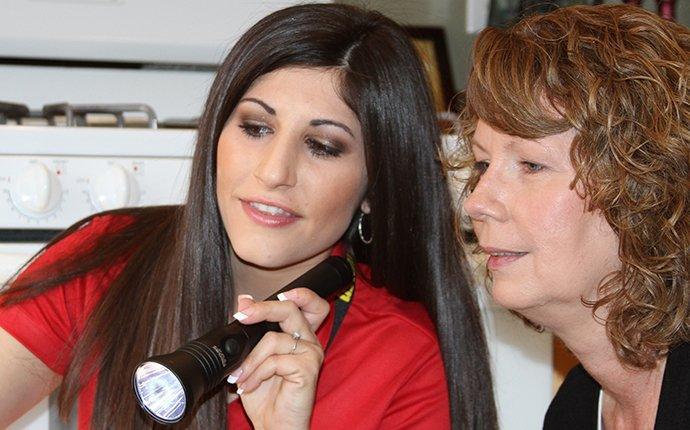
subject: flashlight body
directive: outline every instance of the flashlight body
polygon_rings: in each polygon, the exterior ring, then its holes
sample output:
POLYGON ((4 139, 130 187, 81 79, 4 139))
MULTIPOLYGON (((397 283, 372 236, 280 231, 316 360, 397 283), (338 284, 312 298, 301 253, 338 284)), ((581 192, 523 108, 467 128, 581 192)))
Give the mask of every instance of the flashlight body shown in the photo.
MULTIPOLYGON (((196 384, 205 392, 209 391, 220 384, 234 368, 238 366, 268 331, 280 331, 279 324, 270 322, 263 322, 252 325, 244 326, 235 321, 230 324, 212 331, 200 338, 192 341, 181 347, 178 351, 192 358, 196 368, 194 372, 199 380, 196 384)), ((154 358, 149 361, 159 361, 154 358)))

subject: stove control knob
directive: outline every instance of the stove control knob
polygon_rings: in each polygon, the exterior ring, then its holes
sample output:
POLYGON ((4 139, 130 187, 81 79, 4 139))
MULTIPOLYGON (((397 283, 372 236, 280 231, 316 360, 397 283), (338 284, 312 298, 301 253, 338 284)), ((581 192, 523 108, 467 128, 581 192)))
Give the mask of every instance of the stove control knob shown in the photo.
POLYGON ((60 183, 56 174, 49 169, 46 165, 40 162, 36 162, 31 164, 16 180, 10 192, 11 198, 15 206, 23 213, 28 216, 35 217, 40 217, 48 215, 56 208, 60 201, 62 193, 60 183))
POLYGON ((131 177, 127 170, 117 163, 111 165, 104 174, 96 178, 92 183, 91 196, 94 204, 101 210, 110 210, 129 206, 133 206, 137 204, 139 197, 138 187, 135 179, 131 177))

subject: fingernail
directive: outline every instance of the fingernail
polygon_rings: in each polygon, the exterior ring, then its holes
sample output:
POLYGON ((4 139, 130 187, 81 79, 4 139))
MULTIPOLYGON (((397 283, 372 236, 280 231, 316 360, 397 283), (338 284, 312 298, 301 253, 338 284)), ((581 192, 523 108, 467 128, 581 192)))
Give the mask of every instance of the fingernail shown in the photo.
POLYGON ((230 374, 227 379, 227 381, 231 384, 235 384, 238 380, 242 374, 243 370, 242 369, 238 369, 235 373, 237 374, 230 374))
POLYGON ((241 395, 244 391, 244 389, 242 388, 238 388, 236 392, 237 395, 241 395))
POLYGON ((237 311, 233 316, 236 320, 242 321, 249 317, 248 316, 242 312, 237 311))
POLYGON ((241 299, 247 299, 254 300, 253 296, 248 294, 241 294, 237 296, 238 302, 241 299))
POLYGON ((277 297, 279 301, 284 301, 289 300, 286 296, 284 292, 278 294, 277 297))

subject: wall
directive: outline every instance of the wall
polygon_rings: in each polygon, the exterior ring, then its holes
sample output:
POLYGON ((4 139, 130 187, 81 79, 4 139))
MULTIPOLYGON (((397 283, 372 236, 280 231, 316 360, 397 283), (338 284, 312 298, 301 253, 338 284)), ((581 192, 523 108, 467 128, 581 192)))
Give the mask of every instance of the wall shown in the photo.
POLYGON ((464 87, 467 78, 469 54, 474 36, 465 32, 466 0, 337 0, 336 3, 353 4, 378 10, 404 25, 444 27, 446 34, 446 41, 448 46, 450 67, 453 74, 453 80, 456 90, 464 87))
MULTIPOLYGON (((390 17, 403 24, 421 26, 439 26, 445 28, 454 85, 457 90, 464 88, 469 70, 469 58, 472 44, 476 34, 468 34, 466 30, 466 19, 468 2, 478 5, 488 4, 489 0, 335 0, 336 3, 354 4, 378 10, 390 17)), ((676 10, 677 22, 690 27, 690 0, 676 0, 676 10)), ((656 0, 643 0, 643 6, 648 9, 656 11, 656 0)), ((623 0, 604 0, 608 4, 620 4, 623 0)))

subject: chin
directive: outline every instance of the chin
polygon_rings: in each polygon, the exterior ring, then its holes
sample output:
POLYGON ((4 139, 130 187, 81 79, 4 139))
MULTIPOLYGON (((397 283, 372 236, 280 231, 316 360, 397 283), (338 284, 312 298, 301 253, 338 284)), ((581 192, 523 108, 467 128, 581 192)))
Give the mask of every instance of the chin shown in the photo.
POLYGON ((489 291, 495 303, 503 307, 520 313, 538 307, 543 304, 543 298, 539 299, 534 297, 535 296, 521 288, 515 283, 510 284, 496 283, 490 287, 489 291))
POLYGON ((247 241, 239 240, 234 243, 231 241, 233 250, 237 258, 243 262, 250 265, 269 269, 280 268, 289 263, 285 252, 276 253, 274 249, 284 249, 282 248, 275 248, 264 243, 260 244, 255 241, 247 241))

